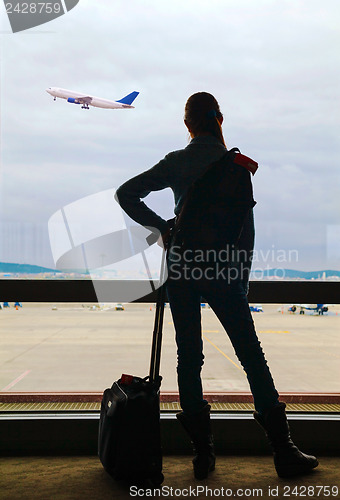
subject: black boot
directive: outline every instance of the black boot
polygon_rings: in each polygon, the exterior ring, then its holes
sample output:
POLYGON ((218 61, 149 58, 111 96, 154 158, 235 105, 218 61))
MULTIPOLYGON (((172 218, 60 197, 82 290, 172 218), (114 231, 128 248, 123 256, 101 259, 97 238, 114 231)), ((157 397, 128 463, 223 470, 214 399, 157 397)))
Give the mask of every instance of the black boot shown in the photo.
POLYGON ((183 412, 178 413, 176 416, 190 437, 193 445, 194 457, 192 461, 194 468, 194 474, 196 479, 205 479, 208 475, 209 472, 215 470, 215 459, 213 439, 210 422, 210 405, 206 405, 200 412, 194 415, 187 415, 183 412))
POLYGON ((255 420, 261 425, 265 431, 273 451, 275 468, 279 477, 286 477, 300 475, 310 471, 318 465, 318 460, 313 456, 307 455, 303 453, 296 447, 291 439, 288 423, 285 411, 286 406, 285 403, 278 403, 280 404, 272 408, 262 415, 255 411, 254 416, 255 420))

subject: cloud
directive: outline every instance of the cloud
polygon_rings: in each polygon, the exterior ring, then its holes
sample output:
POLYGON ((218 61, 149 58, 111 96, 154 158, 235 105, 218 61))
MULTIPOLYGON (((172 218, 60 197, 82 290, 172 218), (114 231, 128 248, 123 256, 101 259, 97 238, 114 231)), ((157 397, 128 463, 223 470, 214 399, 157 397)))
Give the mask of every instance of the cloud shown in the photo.
MULTIPOLYGON (((338 94, 340 71, 337 64, 339 40, 337 22, 340 6, 336 0, 323 2, 297 0, 293 2, 230 0, 156 2, 149 0, 143 2, 103 1, 96 3, 84 0, 68 14, 33 32, 2 36, 2 91, 1 98, 3 179, 3 219, 35 221, 39 224, 60 207, 85 196, 119 185, 128 178, 152 166, 169 151, 185 147, 188 136, 182 121, 184 104, 190 94, 199 90, 211 91, 218 99, 225 117, 224 132, 229 147, 236 146, 261 164, 254 183, 259 203, 257 208, 258 234, 264 234, 265 226, 289 224, 283 232, 288 244, 303 244, 302 232, 294 225, 298 219, 311 236, 311 246, 317 245, 323 231, 314 231, 313 224, 337 223, 339 208, 338 196, 339 115, 335 105, 338 94), (97 109, 83 110, 62 100, 54 102, 44 89, 49 86, 59 86, 116 100, 133 90, 140 91, 134 110, 118 111, 97 109)), ((155 207, 164 211, 161 194, 154 198, 155 207)), ((171 212, 172 197, 166 195, 166 213, 171 212)), ((263 244, 271 244, 269 235, 260 239, 263 244)))

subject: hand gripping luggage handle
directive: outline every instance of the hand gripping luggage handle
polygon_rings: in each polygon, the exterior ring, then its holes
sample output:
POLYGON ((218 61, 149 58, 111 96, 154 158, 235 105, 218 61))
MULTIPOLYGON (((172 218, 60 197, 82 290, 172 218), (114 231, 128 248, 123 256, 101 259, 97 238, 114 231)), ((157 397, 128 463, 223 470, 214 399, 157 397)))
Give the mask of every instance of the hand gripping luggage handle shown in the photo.
POLYGON ((165 290, 165 285, 166 255, 166 251, 167 250, 163 249, 161 264, 160 277, 160 281, 161 285, 158 290, 156 306, 155 318, 153 336, 151 353, 151 357, 149 377, 150 382, 157 382, 159 377, 159 373, 161 353, 162 336, 163 324, 164 310, 165 290))

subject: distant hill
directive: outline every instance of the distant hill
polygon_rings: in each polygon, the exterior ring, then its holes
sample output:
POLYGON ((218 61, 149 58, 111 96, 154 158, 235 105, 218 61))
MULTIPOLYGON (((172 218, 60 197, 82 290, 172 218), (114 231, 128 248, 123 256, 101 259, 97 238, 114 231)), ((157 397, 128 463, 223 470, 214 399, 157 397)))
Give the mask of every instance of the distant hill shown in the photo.
POLYGON ((284 278, 316 279, 320 279, 324 277, 326 278, 335 276, 340 278, 340 271, 331 270, 309 271, 303 271, 287 269, 268 269, 270 270, 257 271, 253 271, 252 274, 255 278, 258 274, 264 277, 272 277, 276 276, 281 278, 284 274, 284 278))
MULTIPOLYGON (((333 277, 335 276, 340 278, 340 271, 331 270, 309 271, 303 271, 287 269, 274 269, 258 270, 252 270, 251 277, 265 278, 274 277, 282 278, 283 276, 287 279, 319 279, 333 277)), ((0 273, 25 274, 55 273, 59 273, 62 271, 29 264, 6 263, 0 262, 0 273)))
POLYGON ((51 273, 59 273, 60 271, 39 266, 27 264, 7 263, 0 262, 0 273, 26 274, 30 274, 51 273))

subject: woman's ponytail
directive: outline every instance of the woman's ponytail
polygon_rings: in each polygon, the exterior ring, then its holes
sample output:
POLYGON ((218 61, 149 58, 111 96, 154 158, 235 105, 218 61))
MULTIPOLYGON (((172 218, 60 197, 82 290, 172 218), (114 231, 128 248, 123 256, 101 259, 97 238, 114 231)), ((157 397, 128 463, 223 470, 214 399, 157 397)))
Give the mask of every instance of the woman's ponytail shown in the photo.
POLYGON ((214 136, 226 147, 221 126, 221 121, 223 117, 216 99, 211 94, 204 92, 199 92, 189 97, 185 107, 185 114, 184 118, 190 129, 192 136, 195 136, 209 133, 214 136))

